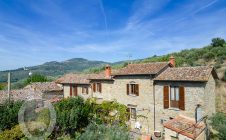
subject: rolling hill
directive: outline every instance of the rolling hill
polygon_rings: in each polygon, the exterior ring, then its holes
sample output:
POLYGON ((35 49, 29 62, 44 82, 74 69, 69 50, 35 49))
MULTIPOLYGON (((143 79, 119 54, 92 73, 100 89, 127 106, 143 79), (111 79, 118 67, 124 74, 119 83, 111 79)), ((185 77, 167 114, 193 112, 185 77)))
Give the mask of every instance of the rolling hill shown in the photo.
MULTIPOLYGON (((94 61, 88 60, 81 58, 75 58, 61 62, 54 61, 45 63, 41 65, 29 67, 26 68, 26 70, 23 68, 16 69, 14 70, 10 70, 10 71, 12 74, 12 81, 15 82, 23 79, 28 77, 28 73, 30 72, 44 75, 54 77, 62 75, 69 72, 81 72, 86 69, 94 67, 99 67, 104 65, 108 63, 107 62, 99 61, 94 61)), ((1 71, 0 74, 0 82, 6 82, 7 80, 7 75, 8 71, 1 71)))

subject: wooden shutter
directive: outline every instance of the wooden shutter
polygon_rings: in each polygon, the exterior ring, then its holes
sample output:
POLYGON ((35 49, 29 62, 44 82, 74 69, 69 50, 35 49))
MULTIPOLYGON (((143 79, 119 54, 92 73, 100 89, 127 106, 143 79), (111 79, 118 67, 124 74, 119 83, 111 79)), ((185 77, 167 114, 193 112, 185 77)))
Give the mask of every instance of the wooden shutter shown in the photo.
POLYGON ((127 95, 129 95, 129 84, 127 84, 127 95))
POLYGON ((130 120, 130 108, 128 108, 126 109, 128 116, 128 120, 130 120))
POLYGON ((74 88, 74 96, 77 96, 77 85, 75 85, 74 88))
POLYGON ((135 84, 135 93, 138 97, 139 95, 139 84, 135 84))
POLYGON ((180 86, 179 89, 179 109, 184 110, 185 110, 185 91, 183 86, 180 86))
POLYGON ((163 91, 163 99, 164 109, 170 108, 169 107, 169 86, 164 86, 163 91))
POLYGON ((99 92, 102 93, 102 85, 103 84, 99 83, 99 92))
POLYGON ((96 92, 96 83, 93 83, 93 92, 96 92))
POLYGON ((70 98, 72 95, 72 85, 70 85, 70 98))
POLYGON ((89 89, 90 88, 86 87, 86 94, 89 94, 89 89))

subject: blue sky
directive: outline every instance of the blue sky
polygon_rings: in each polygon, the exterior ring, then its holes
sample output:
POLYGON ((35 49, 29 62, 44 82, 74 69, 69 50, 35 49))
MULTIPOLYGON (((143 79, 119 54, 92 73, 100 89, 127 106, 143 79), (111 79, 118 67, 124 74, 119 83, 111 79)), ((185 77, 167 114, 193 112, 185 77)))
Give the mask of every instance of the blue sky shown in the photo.
POLYGON ((133 59, 148 57, 154 55, 161 55, 184 49, 201 47, 209 44, 212 38, 217 37, 226 38, 226 0, 0 0, 0 70, 12 69, 20 67, 36 65, 49 61, 61 61, 73 58, 84 58, 92 60, 100 60, 112 62, 128 59, 128 55, 131 55, 133 59))

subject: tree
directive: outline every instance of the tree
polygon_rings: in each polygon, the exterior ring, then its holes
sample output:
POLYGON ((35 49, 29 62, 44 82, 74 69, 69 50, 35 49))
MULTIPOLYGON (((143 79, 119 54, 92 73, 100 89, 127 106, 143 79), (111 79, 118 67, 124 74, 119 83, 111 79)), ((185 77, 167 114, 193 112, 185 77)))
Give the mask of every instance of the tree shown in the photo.
POLYGON ((210 118, 212 127, 219 132, 218 137, 220 140, 226 140, 226 115, 222 113, 217 113, 212 117, 210 118))
POLYGON ((0 128, 1 130, 8 129, 9 129, 15 125, 18 124, 18 114, 19 110, 22 105, 22 102, 19 101, 15 102, 11 101, 9 102, 7 101, 0 106, 0 128))
POLYGON ((211 45, 214 47, 220 47, 218 46, 222 47, 224 47, 222 46, 226 43, 224 39, 220 38, 213 38, 212 41, 211 45))
POLYGON ((47 82, 48 81, 47 77, 39 74, 35 74, 25 80, 25 83, 26 85, 31 83, 32 82, 47 82))

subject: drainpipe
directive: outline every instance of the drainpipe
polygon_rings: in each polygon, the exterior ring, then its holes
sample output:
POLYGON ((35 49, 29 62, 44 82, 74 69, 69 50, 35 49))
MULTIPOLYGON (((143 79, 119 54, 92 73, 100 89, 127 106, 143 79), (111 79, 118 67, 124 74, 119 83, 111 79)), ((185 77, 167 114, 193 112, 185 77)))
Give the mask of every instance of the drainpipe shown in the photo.
POLYGON ((155 84, 153 80, 153 93, 154 107, 154 114, 153 112, 154 116, 154 132, 156 129, 156 123, 155 125, 156 120, 155 107, 155 84))

